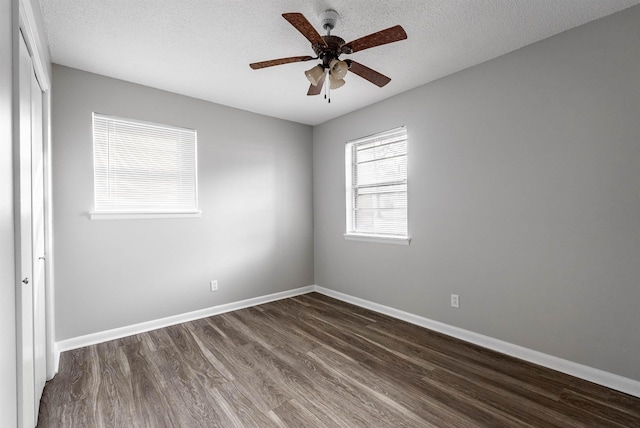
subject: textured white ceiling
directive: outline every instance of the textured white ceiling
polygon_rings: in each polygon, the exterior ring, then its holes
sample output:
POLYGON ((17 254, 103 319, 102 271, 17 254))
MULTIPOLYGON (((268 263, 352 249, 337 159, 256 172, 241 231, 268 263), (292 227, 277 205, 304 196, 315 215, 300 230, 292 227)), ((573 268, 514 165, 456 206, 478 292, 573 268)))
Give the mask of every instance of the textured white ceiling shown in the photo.
POLYGON ((64 65, 238 108, 306 124, 315 125, 538 41, 571 28, 637 4, 640 0, 320 0, 313 1, 283 0, 40 0, 53 62, 64 65), (408 34, 407 40, 363 51, 347 56, 392 78, 387 86, 379 88, 353 74, 347 76, 345 86, 332 92, 332 102, 328 105, 321 96, 306 97, 309 84, 303 74, 314 62, 289 64, 258 70, 250 70, 248 63, 290 56, 314 55, 307 40, 280 15, 286 12, 302 12, 322 35, 318 14, 329 7, 338 11, 341 18, 332 33, 348 41, 397 24, 402 25, 408 34))

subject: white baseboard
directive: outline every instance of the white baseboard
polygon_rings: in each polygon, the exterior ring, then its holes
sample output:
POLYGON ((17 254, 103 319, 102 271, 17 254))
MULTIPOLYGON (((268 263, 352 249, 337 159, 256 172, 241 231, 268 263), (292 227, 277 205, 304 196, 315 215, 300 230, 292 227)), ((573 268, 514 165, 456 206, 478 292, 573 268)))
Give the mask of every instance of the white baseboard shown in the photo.
POLYGON ((312 285, 291 290, 280 292, 207 308, 132 325, 90 334, 63 340, 55 343, 55 372, 58 372, 59 361, 61 352, 88 346, 153 330, 232 311, 254 306, 299 295, 308 293, 314 291, 314 286, 312 285))
POLYGON ((467 330, 393 308, 325 288, 315 285, 313 290, 324 295, 402 320, 423 327, 508 355, 546 367, 567 374, 613 389, 635 396, 640 398, 640 382, 635 380, 550 355, 467 330))
POLYGON ((313 291, 423 327, 514 357, 527 361, 638 397, 640 397, 640 382, 614 374, 530 349, 410 313, 316 285, 312 285, 295 289, 216 306, 195 311, 137 324, 59 341, 55 345, 55 371, 58 371, 59 359, 62 352, 108 341, 190 321, 308 293, 313 291))

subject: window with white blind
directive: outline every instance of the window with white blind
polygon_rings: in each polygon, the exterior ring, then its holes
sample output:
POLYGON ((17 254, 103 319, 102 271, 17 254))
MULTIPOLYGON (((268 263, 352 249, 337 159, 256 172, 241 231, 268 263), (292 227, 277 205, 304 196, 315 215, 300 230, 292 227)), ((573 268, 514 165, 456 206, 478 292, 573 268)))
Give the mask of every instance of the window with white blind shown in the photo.
POLYGON ((405 126, 346 143, 345 155, 346 175, 346 229, 345 238, 409 244, 408 228, 407 171, 407 132, 405 126))
POLYGON ((91 219, 110 218, 163 217, 186 217, 199 216, 197 192, 197 138, 195 130, 114 117, 93 113, 94 174, 95 208, 91 213, 91 219))

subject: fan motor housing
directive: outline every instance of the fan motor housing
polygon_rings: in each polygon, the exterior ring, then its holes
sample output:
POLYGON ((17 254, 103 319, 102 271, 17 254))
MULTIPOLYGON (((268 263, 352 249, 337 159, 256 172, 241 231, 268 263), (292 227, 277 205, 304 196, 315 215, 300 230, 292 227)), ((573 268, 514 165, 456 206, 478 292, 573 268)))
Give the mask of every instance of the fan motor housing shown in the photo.
POLYGON ((312 45, 312 47, 317 56, 323 61, 323 65, 326 69, 328 67, 331 60, 338 59, 341 53, 350 53, 348 52, 343 52, 342 48, 345 43, 344 39, 337 36, 328 35, 322 37, 328 46, 317 44, 312 45))

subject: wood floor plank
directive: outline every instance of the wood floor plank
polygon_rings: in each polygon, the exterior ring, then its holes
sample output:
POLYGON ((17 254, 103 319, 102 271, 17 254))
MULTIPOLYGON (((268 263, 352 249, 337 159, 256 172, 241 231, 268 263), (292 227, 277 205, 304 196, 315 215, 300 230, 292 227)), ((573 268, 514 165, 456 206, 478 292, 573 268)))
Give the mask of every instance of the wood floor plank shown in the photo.
MULTIPOLYGON (((280 387, 273 382, 272 378, 263 374, 263 369, 257 361, 253 358, 247 350, 247 347, 254 345, 248 341, 246 345, 240 346, 236 346, 229 340, 221 340, 215 343, 215 347, 211 351, 215 358, 225 369, 226 373, 233 373, 233 383, 239 391, 249 397, 252 397, 253 405, 265 413, 274 408, 291 399, 280 387)), ((196 335, 199 332, 211 332, 205 325, 195 329, 196 335)), ((206 333, 198 337, 202 340, 206 340, 206 333)))
POLYGON ((152 364, 152 361, 142 347, 138 345, 124 345, 123 349, 128 361, 130 368, 132 389, 135 406, 139 417, 143 421, 143 426, 158 427, 172 427, 179 426, 175 412, 177 409, 172 408, 166 394, 167 390, 165 384, 155 375, 152 364))
POLYGON ((475 370, 483 371, 487 373, 499 373, 503 378, 518 379, 531 388, 553 398, 558 398, 567 385, 545 376, 552 370, 544 369, 541 373, 540 366, 513 358, 487 349, 434 332, 404 323, 398 323, 395 327, 391 326, 383 327, 379 325, 366 327, 382 335, 391 337, 410 346, 414 346, 425 351, 430 357, 424 356, 430 361, 436 361, 438 354, 445 358, 445 366, 456 361, 461 364, 470 366, 475 370), (416 329, 419 329, 416 336, 416 329))
POLYGON ((326 346, 313 352, 335 367, 339 367, 340 371, 360 382, 365 383, 378 392, 387 396, 400 403, 409 410, 423 419, 425 426, 462 426, 469 427, 480 426, 475 420, 458 413, 445 404, 431 397, 422 395, 408 384, 402 375, 392 379, 366 367, 360 363, 347 358, 334 349, 326 346))
MULTIPOLYGON (((163 348, 153 353, 152 360, 158 369, 159 374, 166 383, 167 390, 172 392, 167 396, 177 417, 182 423, 191 427, 220 427, 220 413, 216 412, 217 408, 216 403, 208 399, 209 397, 208 389, 200 382, 201 376, 195 376, 191 366, 181 358, 180 353, 170 348, 163 348), (189 405, 181 405, 185 402, 189 405)), ((217 386, 221 384, 215 378, 207 384, 217 386)))
POLYGON ((393 399, 381 392, 373 386, 369 386, 370 380, 365 381, 349 375, 345 370, 340 369, 344 367, 334 367, 314 352, 309 352, 308 356, 320 365, 337 379, 341 379, 345 388, 353 397, 358 399, 355 403, 354 410, 365 410, 369 419, 364 426, 371 426, 377 423, 385 426, 412 427, 418 425, 426 425, 425 420, 416 414, 400 402, 393 399))
POLYGON ((286 329, 280 328, 281 322, 287 322, 282 317, 267 308, 263 308, 259 311, 254 308, 250 308, 254 310, 240 311, 235 314, 239 315, 243 314, 243 319, 251 328, 260 329, 265 329, 260 333, 274 339, 273 346, 275 347, 287 344, 294 346, 298 349, 305 349, 309 350, 319 346, 317 341, 300 332, 299 330, 287 327, 286 329))
POLYGON ((250 399, 236 388, 230 383, 214 390, 215 397, 221 402, 224 402, 227 410, 227 414, 234 422, 234 427, 261 428, 277 427, 272 420, 267 417, 266 414, 258 410, 250 399))
MULTIPOLYGON (((375 330, 367 329, 366 335, 373 340, 377 340, 386 345, 415 358, 428 360, 435 366, 443 370, 462 376, 466 379, 493 391, 508 393, 515 400, 525 403, 529 401, 540 404, 549 412, 570 412, 575 419, 587 423, 594 420, 583 412, 559 403, 560 395, 551 393, 541 388, 513 377, 505 375, 496 370, 477 365, 467 359, 459 359, 454 356, 436 352, 432 349, 411 343, 411 344, 396 340, 387 335, 381 335, 375 330)), ((441 370, 434 373, 442 373, 441 370)))
POLYGON ((208 318, 207 321, 217 329, 224 337, 232 342, 236 346, 242 346, 252 342, 251 338, 244 334, 243 330, 239 330, 237 325, 234 325, 233 320, 226 314, 220 315, 222 316, 208 318))
POLYGON ((38 426, 42 428, 185 427, 344 427, 640 427, 640 399, 380 314, 315 293, 298 296, 62 353, 58 375, 46 384, 41 403, 38 426))
POLYGON ((165 355, 171 355, 176 361, 181 360, 186 371, 190 373, 191 377, 196 377, 206 388, 214 388, 228 381, 207 359, 197 342, 191 334, 190 326, 182 324, 177 326, 169 331, 169 335, 174 344, 173 347, 164 348, 159 351, 165 355))
MULTIPOLYGON (((430 407, 439 409, 444 412, 446 408, 455 415, 473 420, 473 426, 505 426, 534 427, 526 420, 520 420, 498 409, 484 406, 472 397, 467 395, 465 391, 457 390, 448 386, 407 377, 403 379, 403 386, 421 396, 430 398, 430 407)), ((394 368, 386 367, 373 360, 362 362, 371 371, 378 372, 380 376, 390 381, 403 377, 402 372, 394 368)))
POLYGON ((218 335, 218 329, 205 323, 190 323, 188 326, 190 333, 196 343, 200 348, 204 357, 227 381, 234 381, 235 377, 231 371, 214 355, 218 343, 222 343, 226 340, 224 335, 218 335), (210 343, 217 344, 215 348, 210 349, 207 343, 212 344, 210 343))
POLYGON ((562 395, 561 400, 563 404, 568 404, 570 408, 574 408, 579 412, 587 415, 593 420, 601 421, 602 425, 605 425, 604 421, 608 421, 611 425, 624 426, 635 426, 632 424, 638 424, 639 418, 633 415, 615 410, 610 406, 602 406, 597 399, 594 399, 572 391, 565 391, 562 395))
POLYGON ((126 357, 119 346, 115 347, 110 346, 113 342, 96 345, 99 360, 100 372, 100 380, 96 398, 97 419, 103 422, 104 427, 131 427, 140 425, 137 419, 133 396, 133 390, 131 382, 130 371, 126 357))
POLYGON ((487 402, 485 397, 498 397, 501 403, 507 403, 507 406, 502 405, 503 409, 515 403, 516 409, 523 408, 528 412, 533 412, 533 420, 541 418, 545 421, 544 425, 551 426, 566 426, 570 421, 577 426, 592 426, 596 421, 600 427, 616 426, 607 420, 567 405, 558 400, 551 399, 544 395, 540 395, 534 392, 508 384, 502 383, 497 384, 486 378, 479 378, 475 376, 467 376, 463 370, 437 369, 428 375, 430 380, 469 391, 473 391, 482 397, 481 401, 487 402))
POLYGON ((289 381, 286 386, 297 399, 296 403, 304 405, 307 410, 312 413, 327 426, 351 427, 355 425, 351 414, 336 411, 336 409, 348 404, 340 394, 336 394, 332 382, 324 371, 319 370, 307 359, 307 352, 292 347, 287 345, 268 350, 284 363, 288 365, 301 376, 287 377, 289 381))
MULTIPOLYGON (((278 377, 284 388, 289 390, 294 397, 322 397, 323 404, 322 409, 307 399, 299 402, 307 404, 307 409, 321 420, 340 425, 353 426, 371 426, 372 419, 378 412, 386 417, 388 410, 375 401, 371 397, 356 390, 352 385, 337 377, 327 369, 319 366, 308 356, 312 353, 298 354, 296 364, 292 364, 285 358, 281 358, 282 353, 274 354, 278 350, 255 349, 263 354, 263 361, 271 360, 267 364, 275 369, 270 374, 278 377), (342 414, 347 414, 348 418, 326 418, 336 409, 342 409, 342 414), (365 408, 370 408, 369 411, 363 411, 363 403, 366 403, 365 408), (310 376, 302 375, 309 372, 310 376), (329 395, 325 391, 330 391, 329 395), (321 415, 323 410, 325 415, 321 415)), ((405 425, 400 421, 397 426, 405 425)))
POLYGON ((345 302, 334 299, 334 298, 317 293, 302 295, 297 297, 308 302, 311 307, 323 307, 342 312, 346 314, 360 317, 366 320, 370 323, 374 323, 380 321, 393 321, 395 319, 383 314, 379 313, 345 302))
POLYGON ((554 413, 548 409, 529 400, 518 399, 507 391, 502 390, 495 388, 493 389, 486 385, 478 385, 454 373, 438 369, 428 374, 424 380, 433 384, 437 384, 443 389, 451 389, 464 392, 465 399, 477 403, 483 407, 499 410, 502 413, 517 420, 525 420, 529 423, 534 426, 557 427, 566 426, 567 419, 554 413))
POLYGON ((321 420, 304 406, 300 404, 295 400, 290 400, 272 411, 278 416, 278 420, 286 427, 296 428, 294 427, 319 428, 332 427, 337 425, 329 425, 325 422, 321 420))
MULTIPOLYGON (((99 419, 97 413, 93 412, 88 412, 87 409, 93 407, 93 401, 87 398, 83 398, 77 400, 71 401, 62 405, 59 423, 56 425, 49 425, 52 426, 70 428, 79 428, 92 427, 101 428, 105 427, 105 423, 99 419)), ((42 425, 39 421, 38 426, 42 425)))

